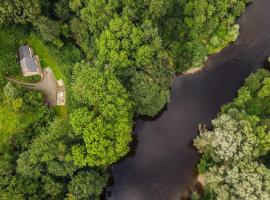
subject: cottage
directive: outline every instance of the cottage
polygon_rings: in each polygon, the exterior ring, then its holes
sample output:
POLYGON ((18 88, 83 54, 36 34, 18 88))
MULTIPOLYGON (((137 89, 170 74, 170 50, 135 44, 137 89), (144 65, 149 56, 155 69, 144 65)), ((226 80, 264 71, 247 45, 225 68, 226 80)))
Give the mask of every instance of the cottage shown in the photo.
POLYGON ((30 76, 37 75, 41 75, 41 68, 39 62, 38 56, 34 56, 32 49, 27 45, 24 45, 20 47, 18 51, 20 62, 21 67, 23 75, 24 76, 30 76))

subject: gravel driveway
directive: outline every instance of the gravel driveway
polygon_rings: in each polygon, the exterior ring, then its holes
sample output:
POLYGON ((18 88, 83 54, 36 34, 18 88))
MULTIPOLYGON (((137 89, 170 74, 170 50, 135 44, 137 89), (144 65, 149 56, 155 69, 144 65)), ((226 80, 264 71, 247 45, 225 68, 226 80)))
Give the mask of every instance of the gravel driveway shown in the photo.
POLYGON ((51 69, 51 68, 48 67, 43 69, 42 68, 43 74, 42 80, 36 83, 28 83, 21 81, 16 80, 11 78, 8 78, 6 79, 10 81, 16 83, 29 89, 35 90, 39 91, 44 94, 45 100, 50 106, 56 106, 57 104, 57 92, 60 91, 65 91, 65 88, 59 86, 55 77, 51 69))

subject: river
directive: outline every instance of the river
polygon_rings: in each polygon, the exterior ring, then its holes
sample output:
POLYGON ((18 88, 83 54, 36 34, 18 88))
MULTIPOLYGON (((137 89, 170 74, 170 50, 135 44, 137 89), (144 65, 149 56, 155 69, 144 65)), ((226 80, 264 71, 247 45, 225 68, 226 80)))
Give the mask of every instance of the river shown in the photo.
POLYGON ((181 75, 175 78, 172 84, 171 95, 171 101, 168 105, 166 110, 158 118, 151 120, 138 120, 134 132, 137 141, 131 155, 113 166, 111 186, 107 188, 108 195, 107 199, 112 200, 179 200, 182 193, 194 176, 196 164, 199 157, 192 145, 192 140, 198 135, 198 123, 204 123, 209 124, 219 111, 220 106, 228 102, 233 99, 244 80, 251 72, 264 65, 270 53, 270 0, 254 0, 237 22, 240 26, 240 35, 237 41, 227 47, 217 54, 210 56, 203 70, 192 75, 181 75))

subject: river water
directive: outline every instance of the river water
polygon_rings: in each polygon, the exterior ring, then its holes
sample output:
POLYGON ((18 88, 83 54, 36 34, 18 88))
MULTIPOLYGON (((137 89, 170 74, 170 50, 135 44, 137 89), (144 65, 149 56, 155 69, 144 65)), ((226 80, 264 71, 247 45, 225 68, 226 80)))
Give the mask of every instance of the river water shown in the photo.
POLYGON ((217 54, 210 56, 203 70, 192 75, 181 75, 175 78, 172 84, 171 95, 171 101, 161 116, 153 120, 138 120, 134 132, 137 142, 136 148, 134 147, 133 154, 112 167, 112 174, 113 176, 111 186, 107 188, 108 195, 107 199, 114 200, 179 200, 182 193, 194 176, 194 170, 198 159, 198 155, 192 145, 192 140, 198 135, 198 123, 209 123, 216 115, 219 111, 220 106, 230 101, 236 94, 243 81, 251 72, 264 65, 270 53, 270 0, 254 0, 237 22, 240 26, 240 35, 237 41, 217 54))

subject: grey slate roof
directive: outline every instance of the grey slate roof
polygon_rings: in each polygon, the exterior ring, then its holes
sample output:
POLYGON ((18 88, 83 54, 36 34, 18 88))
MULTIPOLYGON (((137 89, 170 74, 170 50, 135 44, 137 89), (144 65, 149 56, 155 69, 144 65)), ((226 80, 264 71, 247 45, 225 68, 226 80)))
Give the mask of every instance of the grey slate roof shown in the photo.
POLYGON ((19 48, 19 57, 21 61, 24 57, 33 57, 32 53, 31 52, 30 47, 28 45, 24 45, 20 47, 19 48))
POLYGON ((32 72, 38 72, 38 68, 35 58, 31 57, 27 57, 23 58, 20 62, 22 66, 23 65, 24 68, 27 68, 27 71, 32 72))
POLYGON ((28 45, 24 45, 18 48, 20 49, 18 50, 20 62, 22 69, 24 75, 28 75, 28 73, 34 72, 38 73, 39 71, 39 67, 36 58, 35 58, 31 49, 28 45))

